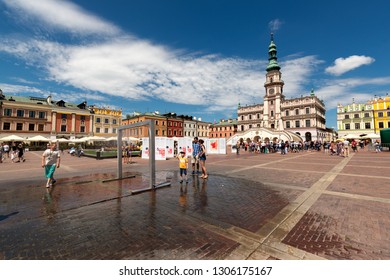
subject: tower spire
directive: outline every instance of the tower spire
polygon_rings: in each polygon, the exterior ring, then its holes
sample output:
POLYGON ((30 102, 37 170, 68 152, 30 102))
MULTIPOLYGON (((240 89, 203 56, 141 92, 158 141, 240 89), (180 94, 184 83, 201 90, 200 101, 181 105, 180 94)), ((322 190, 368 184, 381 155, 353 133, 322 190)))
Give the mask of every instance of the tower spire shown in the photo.
POLYGON ((272 32, 270 37, 271 41, 269 47, 269 52, 268 50, 269 55, 269 59, 268 57, 269 62, 267 67, 266 70, 268 72, 274 70, 280 70, 280 67, 277 62, 277 54, 276 45, 274 42, 274 35, 272 32))

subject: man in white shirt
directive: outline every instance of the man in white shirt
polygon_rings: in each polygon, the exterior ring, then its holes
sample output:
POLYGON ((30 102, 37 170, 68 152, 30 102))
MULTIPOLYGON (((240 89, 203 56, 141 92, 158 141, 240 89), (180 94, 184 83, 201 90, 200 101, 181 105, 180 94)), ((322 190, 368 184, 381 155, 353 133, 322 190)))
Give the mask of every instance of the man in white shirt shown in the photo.
POLYGON ((56 143, 51 143, 50 148, 46 149, 43 154, 42 157, 42 167, 45 168, 45 175, 47 179, 47 183, 46 186, 47 188, 51 187, 54 182, 54 175, 55 169, 60 167, 60 153, 56 148, 56 143))

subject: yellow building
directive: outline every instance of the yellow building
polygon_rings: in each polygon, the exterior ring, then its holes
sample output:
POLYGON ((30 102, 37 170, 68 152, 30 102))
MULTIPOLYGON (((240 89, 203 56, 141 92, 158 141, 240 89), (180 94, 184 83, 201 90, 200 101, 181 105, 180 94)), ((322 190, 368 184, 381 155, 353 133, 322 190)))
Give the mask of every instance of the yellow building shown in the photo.
POLYGON ((390 96, 386 95, 384 98, 380 97, 375 97, 374 99, 370 101, 372 105, 372 107, 374 114, 374 132, 378 134, 379 134, 379 131, 386 128, 390 128, 390 96))
POLYGON ((91 112, 93 112, 94 119, 93 124, 93 134, 97 136, 108 137, 116 136, 118 127, 121 126, 122 114, 122 110, 115 110, 108 108, 103 108, 91 107, 91 112))

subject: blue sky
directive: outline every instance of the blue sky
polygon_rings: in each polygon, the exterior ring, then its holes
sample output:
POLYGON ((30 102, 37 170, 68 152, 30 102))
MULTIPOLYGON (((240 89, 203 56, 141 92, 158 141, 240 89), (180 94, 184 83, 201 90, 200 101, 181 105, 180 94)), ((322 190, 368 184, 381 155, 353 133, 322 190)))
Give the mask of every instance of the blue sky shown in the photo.
POLYGON ((319 97, 324 100, 327 108, 327 127, 336 127, 336 103, 365 102, 376 95, 383 96, 390 91, 390 75, 388 66, 390 53, 389 19, 390 1, 381 0, 370 3, 366 1, 318 1, 202 0, 145 0, 141 1, 129 0, 92 1, 88 0, 67 1, 57 0, 0 0, 1 21, 0 26, 0 87, 6 95, 37 96, 47 97, 50 93, 54 98, 76 103, 86 100, 91 105, 104 106, 123 110, 124 115, 134 112, 158 111, 192 115, 211 122, 224 118, 237 118, 237 104, 246 105, 263 103, 265 72, 267 63, 270 32, 274 32, 278 53, 278 59, 285 83, 284 93, 288 99, 308 94, 312 88, 319 97))

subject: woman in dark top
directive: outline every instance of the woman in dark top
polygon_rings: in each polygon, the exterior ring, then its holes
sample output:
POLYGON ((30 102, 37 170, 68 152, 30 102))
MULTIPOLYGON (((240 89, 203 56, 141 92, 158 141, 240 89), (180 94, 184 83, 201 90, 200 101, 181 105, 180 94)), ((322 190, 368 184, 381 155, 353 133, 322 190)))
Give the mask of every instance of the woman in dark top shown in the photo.
POLYGON ((206 179, 208 178, 208 176, 205 164, 206 158, 206 149, 204 145, 204 141, 201 139, 199 140, 200 146, 199 159, 202 171, 202 173, 201 178, 206 179))

